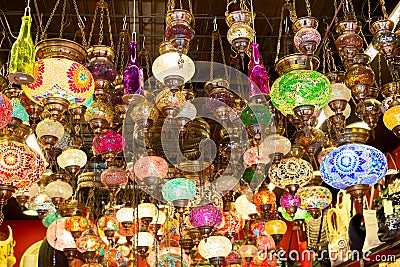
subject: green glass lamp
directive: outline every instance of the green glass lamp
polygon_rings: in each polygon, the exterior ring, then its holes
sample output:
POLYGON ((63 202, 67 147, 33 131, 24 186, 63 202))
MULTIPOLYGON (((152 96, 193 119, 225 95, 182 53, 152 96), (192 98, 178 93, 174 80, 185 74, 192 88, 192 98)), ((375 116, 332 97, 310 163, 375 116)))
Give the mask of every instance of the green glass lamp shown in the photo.
POLYGON ((11 83, 18 84, 28 84, 34 82, 33 74, 33 70, 35 59, 35 47, 32 39, 31 32, 31 27, 32 19, 30 15, 30 7, 26 7, 24 16, 22 18, 22 24, 20 30, 19 35, 17 39, 12 46, 11 53, 8 78, 11 83))
POLYGON ((272 86, 270 95, 272 103, 276 108, 285 114, 294 114, 294 109, 307 106, 312 108, 318 110, 325 106, 330 100, 332 89, 329 80, 322 74, 316 71, 310 70, 295 70, 285 74, 277 79, 272 86))
POLYGON ((271 121, 271 113, 268 107, 264 106, 260 104, 256 104, 248 107, 243 110, 240 116, 240 118, 245 126, 247 127, 256 124, 268 125, 271 121))
POLYGON ((196 186, 194 182, 186 178, 174 178, 163 185, 162 190, 162 194, 165 200, 172 203, 176 206, 181 207, 187 206, 189 201, 194 199, 196 192, 196 186))

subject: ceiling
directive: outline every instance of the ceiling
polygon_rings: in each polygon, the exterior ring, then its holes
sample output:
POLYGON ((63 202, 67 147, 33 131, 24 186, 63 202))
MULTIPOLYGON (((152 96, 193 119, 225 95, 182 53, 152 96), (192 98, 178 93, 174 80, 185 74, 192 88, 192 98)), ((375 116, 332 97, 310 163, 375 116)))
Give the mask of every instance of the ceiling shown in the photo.
MULTIPOLYGON (((111 29, 115 48, 118 43, 118 35, 122 30, 125 16, 128 30, 131 33, 136 25, 136 34, 140 49, 146 49, 150 51, 151 61, 158 56, 158 44, 162 42, 164 37, 166 1, 158 0, 105 0, 109 6, 111 29), (134 10, 136 10, 136 22, 134 18, 134 10)), ((213 22, 216 17, 217 26, 221 34, 226 58, 228 64, 234 64, 235 54, 232 50, 226 38, 227 28, 224 15, 226 7, 226 1, 198 0, 193 0, 192 6, 195 19, 194 23, 195 37, 192 41, 188 55, 195 61, 209 61, 211 56, 211 37, 214 27, 213 22)), ((255 15, 255 28, 263 59, 269 71, 271 83, 278 76, 273 69, 277 48, 282 6, 285 2, 284 0, 253 0, 255 15)), ((17 36, 20 25, 20 19, 23 14, 27 0, 4 1, 0 2, 2 26, 3 29, 7 19, 11 33, 6 30, 6 37, 0 47, 0 64, 5 65, 14 39, 12 35, 17 36)), ((33 39, 41 40, 38 29, 44 28, 53 12, 57 0, 29 0, 33 19, 32 30, 33 39)), ((326 31, 331 23, 335 12, 333 0, 310 0, 312 15, 319 19, 319 30, 322 36, 326 36, 326 31)), ((378 0, 352 0, 358 19, 364 24, 363 31, 368 43, 371 39, 371 35, 368 29, 368 1, 370 1, 372 21, 382 14, 378 0)), ((384 127, 381 119, 372 138, 368 142, 384 152, 389 152, 400 146, 400 139, 384 127)), ((75 40, 81 42, 78 24, 78 17, 74 9, 73 0, 65 0, 66 19, 62 37, 75 40)), ((80 16, 85 26, 86 39, 88 38, 96 4, 96 0, 76 0, 80 16)), ((59 4, 46 32, 47 38, 57 38, 60 34, 63 0, 58 0, 59 4)), ((29 219, 20 212, 14 199, 12 199, 4 210, 7 219, 29 219)), ((296 0, 297 17, 306 16, 305 0, 296 0)), ((385 64, 382 60, 382 73, 381 84, 391 81, 385 64)), ((93 42, 97 42, 99 30, 99 21, 98 16, 94 27, 93 42)), ((385 5, 389 14, 394 8, 398 1, 387 0, 385 5)), ((109 44, 110 38, 107 24, 105 19, 104 32, 104 44, 109 44)), ((216 46, 215 61, 222 62, 220 48, 216 46)), ((372 65, 376 72, 378 70, 377 57, 372 65)), ((354 115, 348 119, 348 123, 358 120, 354 115)), ((123 50, 125 54, 129 53, 127 45, 123 50)), ((185 7, 188 1, 182 1, 185 7)), ((334 50, 333 40, 331 40, 332 48, 334 50)), ((339 19, 343 15, 339 12, 339 19)), ((336 64, 340 64, 338 59, 336 64)), ((330 28, 332 32, 334 27, 330 28)))

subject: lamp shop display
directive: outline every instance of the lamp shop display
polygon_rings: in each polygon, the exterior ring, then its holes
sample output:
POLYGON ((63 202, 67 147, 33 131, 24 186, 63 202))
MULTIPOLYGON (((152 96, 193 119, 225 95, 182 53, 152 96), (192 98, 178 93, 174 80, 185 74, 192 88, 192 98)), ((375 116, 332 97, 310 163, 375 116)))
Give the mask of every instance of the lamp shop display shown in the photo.
POLYGON ((0 79, 0 225, 9 219, 1 210, 14 198, 22 213, 39 218, 47 229, 47 241, 53 252, 52 262, 45 263, 40 253, 37 266, 60 266, 64 259, 69 266, 146 266, 154 267, 227 266, 350 266, 323 252, 337 248, 339 236, 354 251, 363 246, 376 253, 398 247, 400 234, 397 152, 393 155, 379 144, 384 132, 392 138, 400 137, 400 33, 397 25, 400 7, 383 0, 365 0, 360 14, 358 0, 328 1, 333 12, 328 19, 316 16, 318 1, 302 0, 272 1, 281 13, 277 20, 271 20, 261 12, 261 3, 251 0, 228 0, 222 14, 198 15, 200 2, 165 0, 165 13, 159 46, 147 34, 151 25, 154 36, 157 23, 143 13, 142 1, 130 1, 121 9, 114 6, 119 1, 97 0, 84 5, 78 1, 57 0, 50 15, 43 15, 38 26, 40 5, 24 1, 25 8, 20 29, 3 64, 0 79), (206 56, 199 53, 199 39, 209 27, 202 28, 205 20, 213 26, 203 47, 208 47, 206 56), (314 251, 310 259, 289 257, 293 250, 299 254, 304 250, 314 251), (279 35, 266 38, 261 22, 270 26, 279 35), (365 241, 355 241, 354 228, 363 228, 365 241), (78 31, 71 35, 69 28, 73 22, 78 31), (270 53, 265 49, 271 45, 277 49, 270 53), (272 64, 268 61, 271 53, 275 60, 272 64), (329 216, 340 213, 340 220, 329 216), (89 16, 83 15, 90 6, 89 16), (54 255, 63 252, 63 258, 54 255))

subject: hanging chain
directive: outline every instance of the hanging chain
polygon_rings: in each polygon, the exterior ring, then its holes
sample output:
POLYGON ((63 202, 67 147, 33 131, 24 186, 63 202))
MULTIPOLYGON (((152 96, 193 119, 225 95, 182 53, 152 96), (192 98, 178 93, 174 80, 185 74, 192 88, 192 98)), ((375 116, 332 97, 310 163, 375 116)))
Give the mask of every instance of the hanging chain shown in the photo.
POLYGON ((371 20, 371 5, 370 0, 367 1, 368 15, 368 20, 367 21, 370 26, 371 20))
POLYGON ((246 4, 246 0, 240 0, 240 9, 243 11, 249 11, 249 9, 246 4))
MULTIPOLYGON (((336 12, 338 8, 337 4, 337 0, 334 0, 333 5, 334 3, 334 8, 335 12, 336 12)), ((339 17, 335 16, 335 24, 339 23, 338 22, 338 18, 339 17)))
POLYGON ((66 7, 66 0, 64 0, 63 5, 63 7, 61 19, 61 27, 59 37, 61 40, 63 32, 64 28, 65 13, 66 7))
POLYGON ((89 35, 88 43, 88 47, 90 47, 93 34, 94 30, 94 28, 96 20, 98 8, 98 6, 96 6, 94 13, 91 29, 89 35))
POLYGON ((99 35, 99 39, 98 44, 101 45, 103 41, 104 36, 103 38, 104 21, 104 8, 100 8, 100 19, 99 17, 100 22, 99 35))
POLYGON ((84 26, 81 19, 77 5, 76 0, 73 0, 73 3, 74 7, 77 17, 78 22, 78 26, 80 30, 82 37, 82 42, 83 46, 86 50, 87 46, 87 44, 85 36, 84 27, 84 26))
POLYGON ((283 24, 284 16, 285 4, 282 8, 281 13, 280 23, 279 27, 279 31, 278 35, 276 55, 275 60, 275 64, 276 64, 279 58, 279 57, 281 42, 283 28, 283 24))
POLYGON ((114 46, 112 32, 110 17, 110 15, 108 7, 106 7, 107 19, 108 23, 108 27, 110 39, 110 44, 111 48, 114 48, 114 46))
POLYGON ((388 19, 388 16, 387 11, 385 5, 385 0, 379 0, 380 3, 382 8, 382 12, 384 17, 384 19, 388 19))
POLYGON ((309 1, 310 0, 305 0, 306 7, 308 16, 311 16, 311 7, 309 1))
POLYGON ((214 32, 213 30, 211 41, 212 39, 211 46, 211 57, 210 76, 210 81, 212 81, 214 77, 214 63, 215 45, 215 39, 216 39, 218 34, 219 34, 218 30, 214 28, 214 32))
POLYGON ((223 44, 221 36, 221 34, 218 35, 218 36, 221 52, 222 61, 224 66, 225 78, 228 78, 228 70, 227 68, 225 54, 223 44))
MULTIPOLYGON (((323 73, 326 73, 326 69, 327 53, 327 41, 325 38, 325 40, 322 47, 323 51, 322 65, 323 73)), ((328 70, 329 68, 329 63, 328 65, 328 70)))
POLYGON ((116 53, 114 61, 118 71, 120 72, 120 69, 118 68, 119 64, 118 65, 119 61, 119 56, 121 52, 122 37, 124 33, 123 31, 122 31, 119 36, 118 40, 116 53))
POLYGON ((60 0, 57 0, 57 1, 50 15, 45 27, 42 32, 41 36, 41 40, 44 40, 45 39, 45 35, 50 24, 50 23, 52 20, 54 16, 58 6, 60 2, 60 0))
POLYGON ((167 7, 167 11, 171 11, 171 10, 175 9, 175 4, 174 0, 168 0, 167 7))
POLYGON ((120 48, 121 54, 120 68, 121 74, 122 74, 124 67, 125 63, 124 63, 125 47, 127 33, 125 30, 122 34, 122 43, 120 48))
POLYGON ((381 53, 378 53, 378 88, 381 88, 382 76, 382 71, 381 60, 382 56, 381 58, 381 53))

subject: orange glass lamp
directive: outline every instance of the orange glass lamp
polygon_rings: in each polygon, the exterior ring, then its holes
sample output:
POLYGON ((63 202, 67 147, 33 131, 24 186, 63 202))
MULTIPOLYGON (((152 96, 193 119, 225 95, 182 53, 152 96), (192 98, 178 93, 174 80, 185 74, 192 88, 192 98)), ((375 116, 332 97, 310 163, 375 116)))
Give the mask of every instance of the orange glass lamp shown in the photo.
POLYGON ((261 189, 261 190, 257 192, 254 196, 254 204, 256 205, 257 211, 261 213, 266 217, 268 217, 268 215, 272 210, 273 212, 272 206, 275 204, 276 200, 276 194, 271 191, 267 189, 261 189))
POLYGON ((277 247, 279 247, 280 241, 281 241, 283 236, 286 232, 287 230, 287 226, 285 222, 281 220, 277 219, 274 219, 267 222, 266 223, 264 227, 265 230, 267 234, 269 234, 274 240, 277 247))

